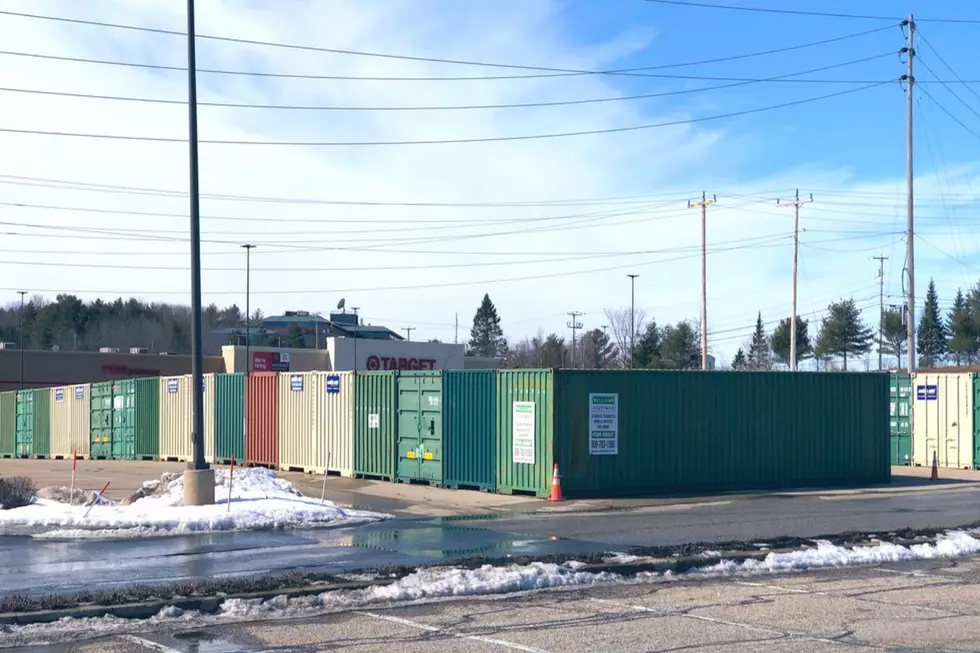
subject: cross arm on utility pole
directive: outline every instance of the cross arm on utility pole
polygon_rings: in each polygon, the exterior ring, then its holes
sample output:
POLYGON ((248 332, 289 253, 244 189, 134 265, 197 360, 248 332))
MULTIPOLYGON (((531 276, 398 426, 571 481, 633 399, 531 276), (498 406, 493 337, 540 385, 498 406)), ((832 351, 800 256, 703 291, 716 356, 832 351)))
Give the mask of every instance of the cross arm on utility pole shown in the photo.
POLYGON ((707 254, 706 247, 706 229, 707 209, 709 205, 717 202, 717 197, 713 194, 710 201, 704 191, 700 200, 688 200, 688 208, 700 207, 701 211, 702 276, 701 309, 701 370, 707 370, 708 341, 707 336, 707 279, 706 258, 707 254))

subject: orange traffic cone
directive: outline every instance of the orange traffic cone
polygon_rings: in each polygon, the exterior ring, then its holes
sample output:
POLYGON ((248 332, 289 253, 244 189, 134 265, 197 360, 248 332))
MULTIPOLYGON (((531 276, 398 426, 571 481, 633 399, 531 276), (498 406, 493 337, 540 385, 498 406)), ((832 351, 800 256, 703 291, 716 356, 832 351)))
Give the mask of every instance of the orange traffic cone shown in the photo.
POLYGON ((931 477, 932 480, 939 480, 938 469, 938 465, 937 454, 934 450, 931 477))
POLYGON ((549 501, 561 501, 563 500, 560 483, 560 478, 558 470, 558 464, 555 462, 554 467, 551 494, 549 501))

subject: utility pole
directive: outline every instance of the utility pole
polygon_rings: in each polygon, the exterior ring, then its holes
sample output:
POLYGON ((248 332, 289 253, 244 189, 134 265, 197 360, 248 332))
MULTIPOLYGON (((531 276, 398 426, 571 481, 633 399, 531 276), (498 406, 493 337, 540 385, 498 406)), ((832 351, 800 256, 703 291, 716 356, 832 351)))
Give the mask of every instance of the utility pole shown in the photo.
POLYGON ((28 291, 17 291, 21 298, 20 323, 20 383, 20 389, 24 391, 25 379, 25 350, 26 346, 25 335, 25 296, 28 291))
POLYGON ((567 325, 572 331, 571 367, 574 368, 576 359, 576 331, 582 328, 583 324, 576 319, 584 314, 581 312, 575 311, 571 311, 567 313, 571 318, 567 325))
POLYGON ((797 290, 798 268, 799 230, 799 209, 802 204, 813 202, 812 193, 807 200, 800 200, 798 188, 793 202, 782 202, 777 199, 777 206, 794 206, 794 242, 792 276, 792 309, 790 327, 790 371, 797 371, 797 290))
POLYGON ((353 368, 356 376, 358 368, 357 359, 357 343, 359 323, 358 313, 359 307, 352 307, 355 319, 355 325, 353 341, 353 351, 354 363, 353 368))
POLYGON ((454 340, 454 344, 458 344, 458 330, 459 326, 458 319, 458 313, 456 313, 455 316, 455 321, 454 340))
POLYGON ((708 366, 707 361, 708 349, 707 326, 707 298, 706 259, 706 226, 707 206, 717 201, 716 196, 713 195, 712 199, 708 200, 704 191, 700 201, 692 200, 688 200, 688 208, 700 207, 701 211, 702 257, 702 281, 701 304, 701 370, 707 370, 708 366))
POLYGON ((636 274, 630 274, 626 275, 631 279, 631 304, 630 315, 631 319, 630 332, 630 369, 634 369, 635 347, 635 279, 640 275, 636 274))
POLYGON ((911 12, 907 21, 903 21, 903 26, 907 27, 907 46, 904 50, 907 56, 907 73, 904 77, 907 87, 907 131, 906 135, 907 145, 907 259, 908 281, 907 311, 908 315, 907 328, 908 372, 913 374, 916 368, 915 353, 915 328, 914 324, 915 308, 914 230, 913 158, 913 89, 915 81, 913 74, 913 60, 915 56, 914 43, 915 26, 914 17, 911 12))
POLYGON ((407 341, 411 342, 411 332, 417 328, 414 327, 408 327, 401 329, 406 332, 407 336, 407 341))
POLYGON ((888 257, 882 256, 876 256, 872 259, 879 261, 879 270, 878 274, 880 286, 879 293, 880 314, 879 317, 879 343, 878 368, 880 372, 883 368, 883 341, 884 297, 884 261, 888 260, 888 257))
POLYGON ((240 246, 246 250, 246 338, 245 351, 246 355, 245 372, 247 377, 250 373, 252 364, 250 357, 250 321, 251 317, 250 312, 250 251, 257 246, 249 243, 240 246))

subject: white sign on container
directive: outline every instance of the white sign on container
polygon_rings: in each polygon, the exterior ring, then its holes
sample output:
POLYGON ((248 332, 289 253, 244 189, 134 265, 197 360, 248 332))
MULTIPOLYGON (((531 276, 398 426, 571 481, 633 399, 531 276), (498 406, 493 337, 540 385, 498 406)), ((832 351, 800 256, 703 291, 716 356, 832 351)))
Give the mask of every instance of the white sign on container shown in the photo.
POLYGON ((589 431, 590 455, 618 455, 618 393, 589 393, 589 431))
POLYGON ((513 450, 512 454, 514 463, 535 464, 535 402, 513 402, 512 425, 513 450))
POLYGON ((368 429, 376 429, 380 427, 380 414, 369 414, 368 419, 368 429))
POLYGON ((61 388, 59 388, 55 390, 55 398, 56 402, 63 402, 64 398, 64 390, 61 388))

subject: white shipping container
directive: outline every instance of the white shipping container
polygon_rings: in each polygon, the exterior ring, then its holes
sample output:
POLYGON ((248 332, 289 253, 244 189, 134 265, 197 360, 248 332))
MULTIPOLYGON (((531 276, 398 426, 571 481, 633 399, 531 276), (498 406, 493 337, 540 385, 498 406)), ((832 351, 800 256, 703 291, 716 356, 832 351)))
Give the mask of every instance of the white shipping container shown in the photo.
POLYGON ((279 375, 279 469, 315 472, 322 472, 323 468, 322 447, 316 436, 314 425, 315 417, 316 397, 318 393, 316 373, 283 373, 279 375))
MULTIPOLYGON (((193 426, 193 405, 192 374, 173 377, 161 377, 160 382, 160 459, 186 462, 193 459, 193 445, 191 437, 193 426)), ((214 417, 215 401, 214 374, 204 374, 204 428, 205 460, 214 462, 214 417)))
POLYGON ((91 427, 90 384, 73 385, 51 388, 50 407, 50 453, 52 457, 70 458, 73 452, 80 458, 90 458, 90 437, 91 427))
POLYGON ((939 374, 919 373, 912 376, 912 390, 913 460, 915 465, 932 466, 934 452, 939 466, 949 468, 974 468, 974 399, 972 374, 966 373, 953 373, 939 374))
MULTIPOLYGON (((318 384, 315 422, 316 428, 316 438, 323 448, 322 454, 325 458, 327 470, 338 473, 342 476, 353 477, 353 463, 354 399, 353 374, 349 372, 317 372, 318 384)), ((317 472, 323 473, 322 463, 317 472)))

